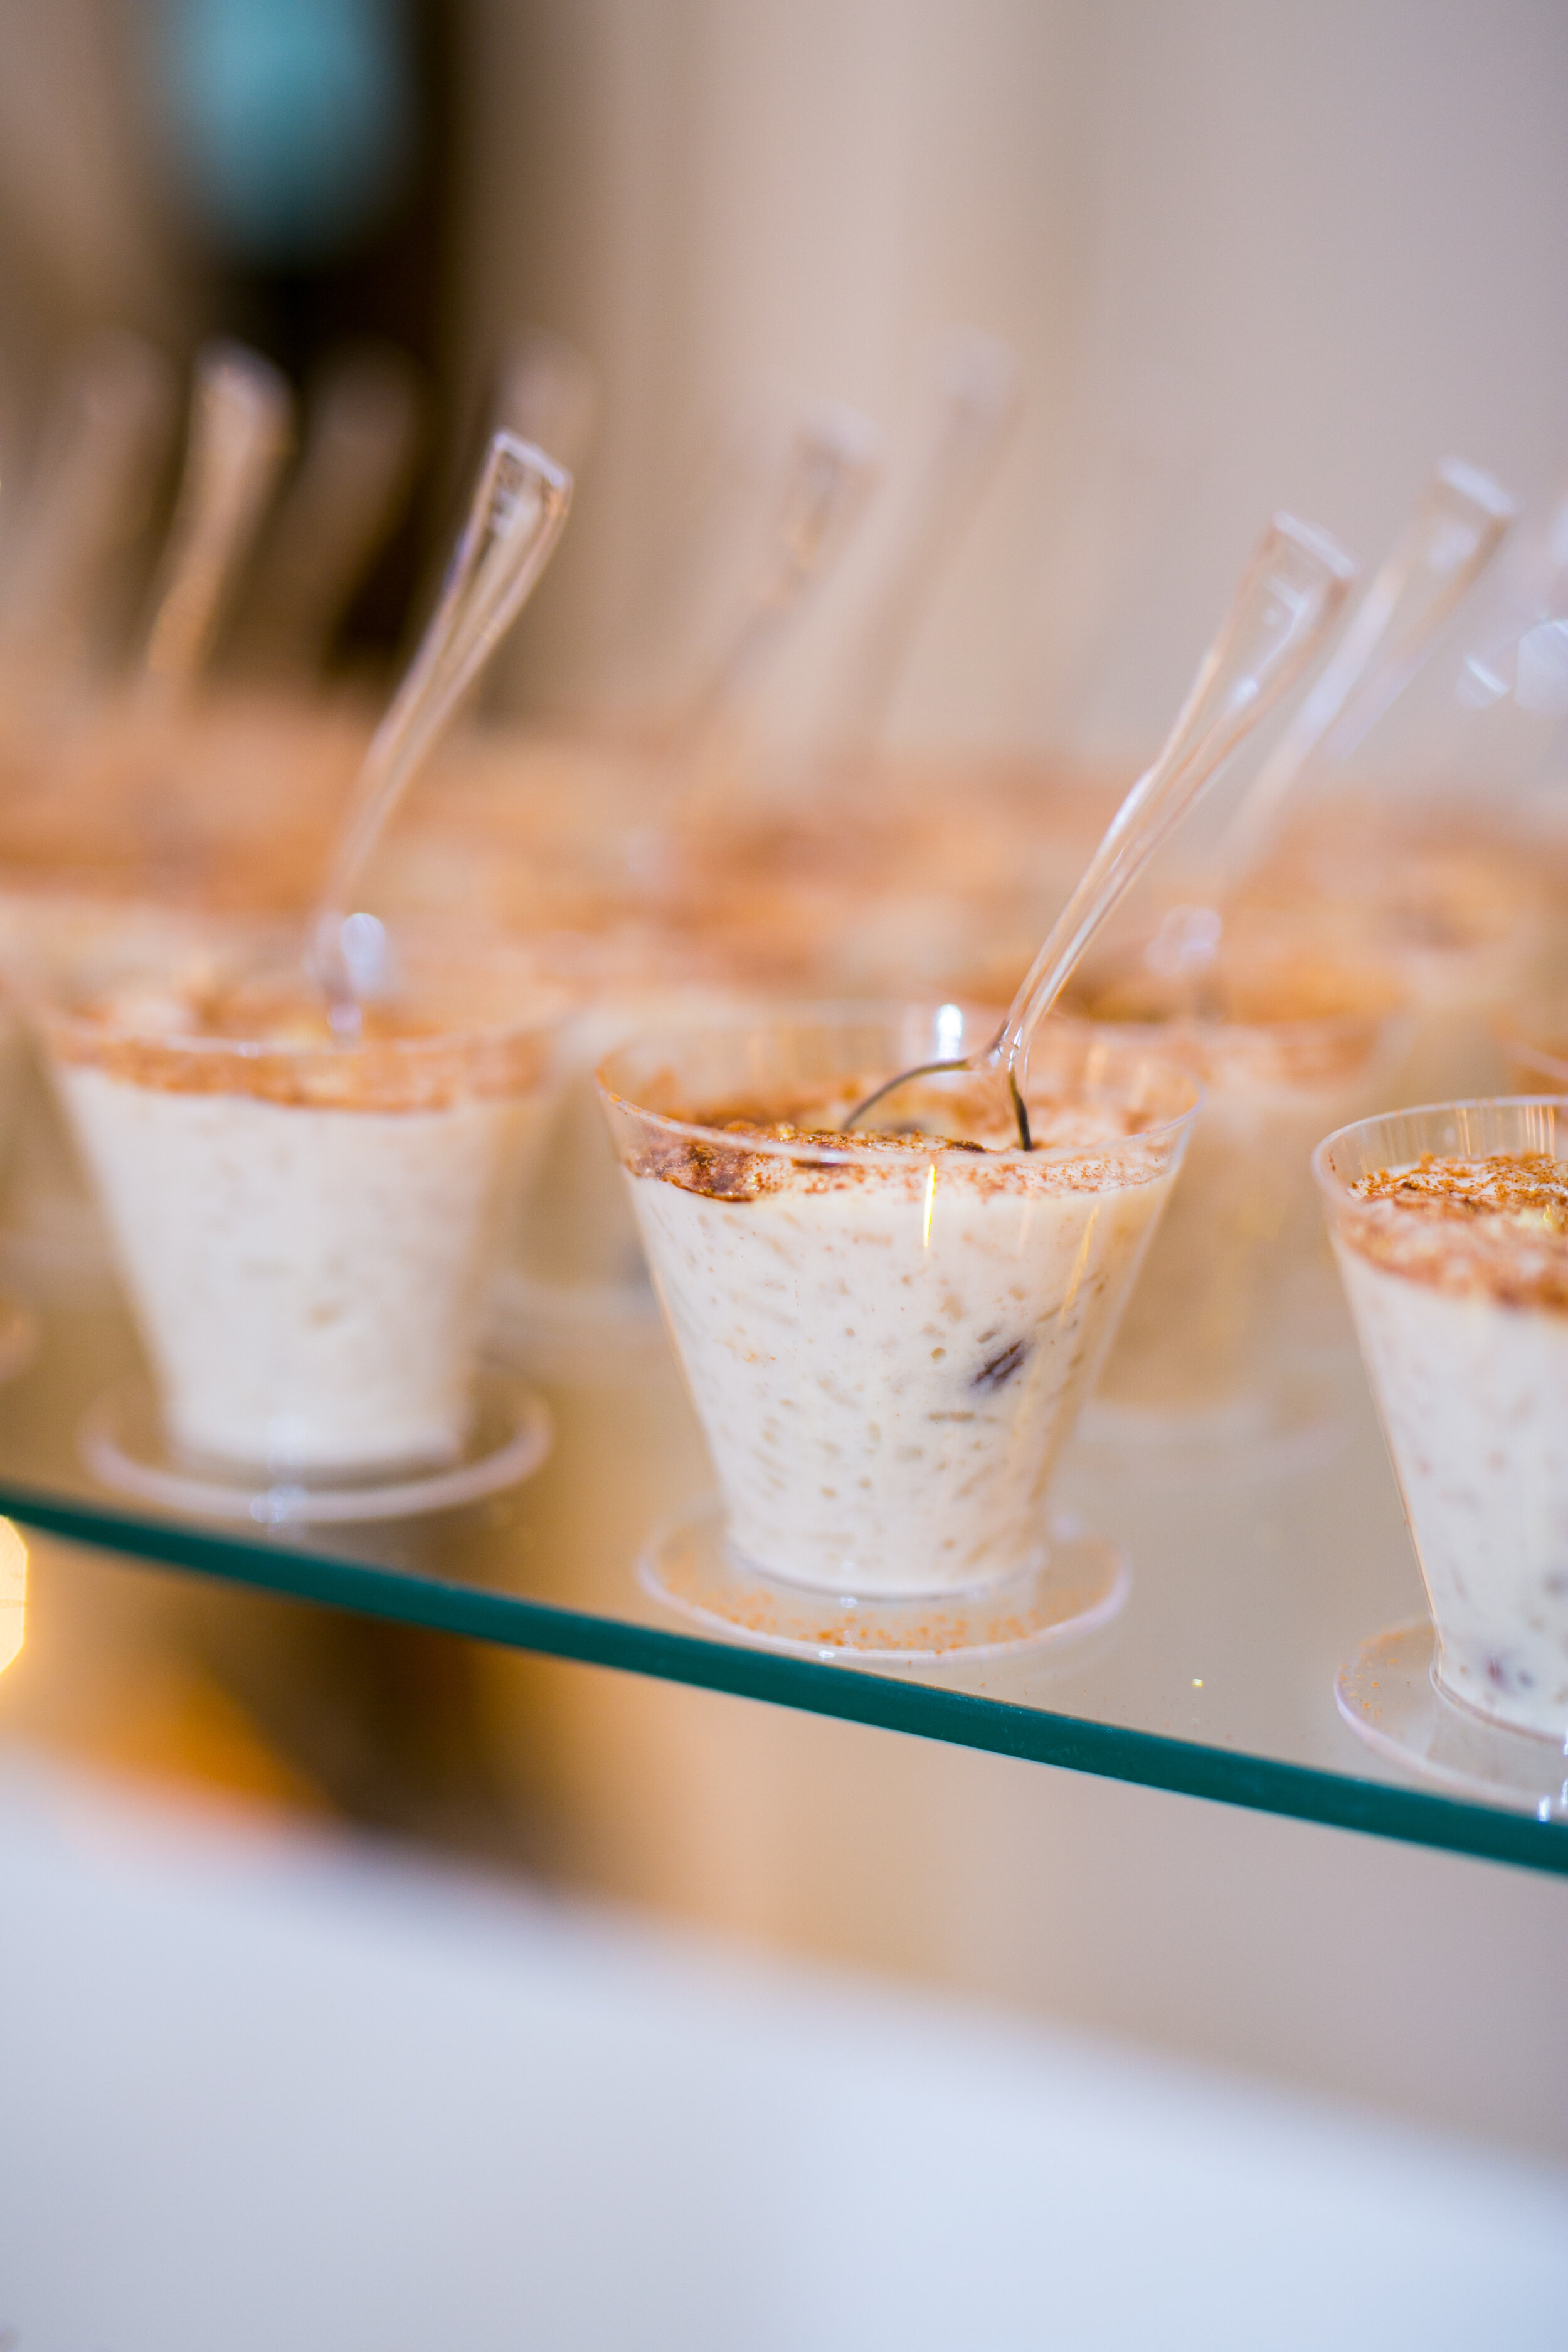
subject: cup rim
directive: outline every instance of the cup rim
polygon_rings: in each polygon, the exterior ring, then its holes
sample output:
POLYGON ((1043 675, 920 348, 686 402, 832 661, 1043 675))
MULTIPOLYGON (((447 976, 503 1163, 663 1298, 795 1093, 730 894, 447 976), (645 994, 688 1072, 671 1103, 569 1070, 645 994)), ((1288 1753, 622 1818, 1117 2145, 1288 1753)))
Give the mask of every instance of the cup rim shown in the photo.
MULTIPOLYGON (((1206 1016, 1195 1011, 1174 1012, 1165 1017, 1124 1019, 1098 1013, 1073 997, 1071 981, 1064 993, 1062 1017, 1087 1026, 1152 1036, 1182 1031, 1205 1040, 1228 1037, 1295 1042, 1366 1032, 1373 1042, 1393 1024, 1410 1018, 1413 1012, 1412 992, 1403 975, 1387 957, 1371 955, 1358 961, 1342 958, 1340 968, 1367 983, 1368 998, 1362 1004, 1293 1014, 1282 1019, 1241 1019, 1206 1016)), ((1142 950, 1131 947, 1099 968, 1105 971, 1123 971, 1140 967, 1142 950)))
POLYGON ((26 1010, 50 1063, 63 1076, 92 1071, 145 1095, 249 1097, 290 1113, 408 1114, 447 1110, 467 1101, 534 1100, 555 1083, 568 1006, 564 1001, 519 979, 516 1000, 503 1008, 493 971, 481 956, 415 952, 403 962, 399 992, 413 1007, 431 997, 438 1024, 421 1033, 335 1039, 322 1021, 319 1035, 294 1038, 242 1034, 236 1035, 158 1026, 152 1018, 115 1017, 114 990, 158 990, 192 997, 231 980, 292 983, 300 969, 297 934, 287 960, 262 954, 204 961, 198 952, 107 960, 98 970, 80 967, 31 998, 26 1010), (479 1005, 442 1006, 442 981, 475 982, 479 1005))
MULTIPOLYGON (((595 1067, 595 1081, 603 1101, 627 1117, 647 1121, 669 1137, 701 1145, 734 1149, 794 1161, 840 1166, 864 1157, 848 1138, 841 1149, 815 1139, 793 1141, 746 1137, 658 1110, 620 1091, 608 1074, 616 1060, 657 1040, 671 1045, 764 1027, 773 1030, 872 1026, 880 1019, 891 1024, 913 1013, 936 1012, 950 1000, 936 998, 808 1000, 771 1004, 761 1014, 738 1008, 731 1016, 640 1031, 612 1049, 595 1067)), ((1122 1136, 1110 1137, 1093 1144, 986 1150, 986 1160, 1028 1165, 1068 1164, 1079 1158, 1102 1157, 1134 1145, 1161 1147, 1176 1142, 1192 1125, 1206 1098, 1202 1082, 1177 1059, 1127 1042, 1125 1051, 1179 1082, 1190 1097, 1183 1110, 1122 1136)), ((1092 1029, 1112 1043, 1115 1024, 1087 1024, 1062 1017, 1061 1031, 1092 1029)), ((961 1009, 994 1016, 996 1008, 970 1005, 961 1009)), ((950 1150, 939 1138, 931 1138, 932 1153, 950 1150)))
POLYGON ((363 1037, 354 1040, 276 1040, 192 1034, 118 1024, 46 1002, 36 1009, 36 1016, 47 1033, 61 1033, 112 1049, 118 1046, 197 1058, 204 1056, 254 1062, 268 1060, 346 1067, 369 1056, 411 1060, 533 1036, 545 1037, 560 1027, 570 1008, 557 1004, 488 1023, 461 1023, 417 1035, 363 1037))
MULTIPOLYGON (((355 1039, 260 1037, 160 1029, 98 1013, 71 1000, 78 991, 70 979, 41 982, 27 992, 28 1010, 46 1035, 70 1038, 88 1051, 128 1049, 198 1060, 204 1056, 248 1063, 268 1062, 346 1069, 366 1059, 415 1063, 463 1049, 549 1036, 560 1029, 574 1009, 569 992, 535 976, 523 991, 521 976, 517 1010, 492 1017, 467 1018, 410 1035, 370 1035, 355 1039)), ((211 960, 213 980, 289 977, 291 961, 303 972, 302 961, 289 956, 276 926, 253 935, 248 944, 255 952, 228 959, 220 950, 211 960)), ((463 956, 433 949, 416 936, 403 959, 416 983, 418 973, 469 971, 480 980, 489 969, 488 955, 463 956)), ((153 985, 165 976, 177 987, 182 961, 194 964, 189 938, 184 960, 179 942, 171 942, 168 957, 131 958, 120 974, 106 973, 105 992, 120 980, 153 985)), ((417 983, 405 992, 417 1002, 417 983)))
POLYGON ((1568 1094, 1531 1094, 1455 1098, 1420 1105, 1405 1106, 1367 1115, 1346 1123, 1322 1139, 1312 1151, 1310 1165, 1314 1181, 1327 1202, 1339 1202, 1351 1197, 1349 1184, 1330 1164, 1334 1148, 1359 1132, 1394 1119, 1415 1119, 1468 1109, 1487 1110, 1541 1108, 1561 1108, 1568 1125, 1568 1094))

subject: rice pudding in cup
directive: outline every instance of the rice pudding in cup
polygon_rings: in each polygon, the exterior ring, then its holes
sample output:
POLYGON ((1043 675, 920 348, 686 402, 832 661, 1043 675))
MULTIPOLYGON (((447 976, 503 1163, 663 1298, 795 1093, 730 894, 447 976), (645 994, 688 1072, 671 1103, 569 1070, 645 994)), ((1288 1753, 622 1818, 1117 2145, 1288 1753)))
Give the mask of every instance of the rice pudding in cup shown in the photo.
POLYGON ((37 1008, 51 1071, 100 1196, 152 1368, 169 1442, 181 1455, 272 1475, 362 1477, 452 1463, 466 1443, 485 1298, 524 1162, 542 1139, 547 1117, 557 1007, 489 965, 424 953, 408 961, 396 991, 366 1006, 361 1038, 341 1044, 296 961, 262 965, 189 953, 89 978, 37 1008))
POLYGON ((1325 1139, 1313 1164, 1424 1580, 1437 1643, 1432 1673, 1440 1691, 1493 1725, 1568 1743, 1568 1103, 1520 1097, 1445 1105, 1363 1120, 1325 1139))
POLYGON ((1323 1133, 1374 1106, 1400 1052, 1405 1031, 1396 987, 1385 975, 1308 955, 1268 953, 1226 947, 1195 983, 1189 974, 1151 972, 1146 955, 1125 958, 1083 975, 1068 999, 1071 1013, 1189 1068, 1205 1090, 1183 1171, 1096 1387, 1095 1417, 1105 1432, 1159 1435, 1167 1423, 1242 1436, 1273 1416, 1283 1326, 1322 1247, 1310 1173, 1310 1152, 1323 1133))
MULTIPOLYGON (((0 1149, 3 1174, 4 1250, 34 1291, 70 1295, 113 1286, 111 1251, 99 1202, 45 1067, 38 1039, 25 1023, 18 1054, 13 1149, 0 1149)), ((68 995, 79 971, 163 960, 198 948, 211 927, 189 910, 143 898, 73 887, 63 877, 49 887, 41 881, 0 887, 0 971, 18 1004, 68 995)), ((265 943, 269 930, 227 916, 224 937, 229 952, 238 954, 244 938, 265 943)))
POLYGON ((1509 843, 1483 838, 1409 838, 1341 809, 1326 813, 1322 835, 1302 840, 1300 856, 1314 877, 1307 891, 1283 875, 1257 893, 1247 912, 1261 924, 1280 920, 1317 932, 1329 954, 1373 961, 1395 976, 1411 1015, 1402 1059, 1386 1086, 1384 1105, 1406 1106, 1491 1095, 1506 1082, 1495 1029, 1501 1010, 1548 982, 1563 928, 1561 901, 1541 863, 1509 843))
POLYGON ((1375 946, 1399 971, 1415 1017, 1414 1031, 1392 1100, 1412 1105, 1488 1093, 1505 1081, 1494 1029, 1500 1009, 1543 978, 1559 918, 1538 872, 1521 856, 1489 844, 1466 846, 1428 846, 1399 861, 1376 906, 1375 946))
POLYGON ((961 1009, 826 1007, 646 1036, 607 1057, 598 1079, 656 1287, 711 1452, 727 1516, 731 1556, 783 1584, 864 1600, 970 1595, 1037 1570, 1049 1550, 1046 1494, 1179 1166, 1200 1091, 1189 1075, 1135 1044, 1047 1022, 1034 1048, 1028 1098, 1037 1148, 1023 1153, 974 1088, 933 1080, 932 1105, 946 1137, 837 1133, 836 1125, 876 1084, 921 1060, 965 1049, 961 1009))

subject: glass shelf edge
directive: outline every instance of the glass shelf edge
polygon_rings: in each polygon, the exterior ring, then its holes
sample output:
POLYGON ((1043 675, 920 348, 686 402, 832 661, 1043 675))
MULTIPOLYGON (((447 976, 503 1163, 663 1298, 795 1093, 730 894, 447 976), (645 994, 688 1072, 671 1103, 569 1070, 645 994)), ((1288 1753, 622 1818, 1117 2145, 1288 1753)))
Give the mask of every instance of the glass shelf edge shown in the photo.
POLYGON ((1568 1875, 1568 1828, 1441 1794, 976 1696, 842 1664, 814 1661, 561 1607, 553 1603, 363 1563, 295 1545, 264 1549, 253 1538, 77 1504, 0 1480, 0 1513, 31 1528, 118 1556, 447 1634, 644 1675, 1200 1799, 1554 1874, 1568 1875))

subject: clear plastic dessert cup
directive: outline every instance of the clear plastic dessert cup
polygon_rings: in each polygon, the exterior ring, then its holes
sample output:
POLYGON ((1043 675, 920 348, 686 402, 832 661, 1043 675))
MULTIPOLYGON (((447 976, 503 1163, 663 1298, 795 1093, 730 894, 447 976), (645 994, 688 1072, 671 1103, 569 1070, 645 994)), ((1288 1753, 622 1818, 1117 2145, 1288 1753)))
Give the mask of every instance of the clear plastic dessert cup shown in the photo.
MULTIPOLYGON (((99 1203, 43 1066, 36 1038, 21 1028, 14 1066, 15 1122, 0 1130, 4 1186, 0 1247, 31 1290, 75 1292, 112 1284, 111 1253, 99 1203)), ((78 971, 142 965, 199 952, 210 929, 189 911, 160 902, 35 877, 0 887, 0 971, 17 1003, 69 996, 78 971)), ((225 918, 225 947, 237 958, 246 937, 264 947, 270 928, 225 918)))
POLYGON ((153 1370, 166 1434, 180 1454, 279 1477, 369 1476, 454 1462, 467 1441, 484 1301, 524 1162, 546 1127, 556 1009, 550 1001, 521 999, 507 976, 451 959, 411 959, 395 992, 367 1006, 359 1040, 338 1043, 297 963, 258 968, 189 955, 79 980, 69 995, 37 1007, 52 1074, 98 1190, 153 1370))
POLYGON ((1045 1504, 1053 1470, 1104 1352, 1178 1167, 1200 1092, 1190 1076, 1139 1045, 1048 1023, 1035 1048, 1029 1095, 1037 1148, 1026 1154, 979 1118, 974 1087, 933 1081, 933 1113, 956 1140, 836 1134, 836 1122, 874 1086, 900 1069, 973 1045, 959 1007, 819 1008, 645 1037, 608 1057, 599 1082, 653 1277, 718 1472, 731 1557, 784 1584, 864 1601, 972 1594, 1037 1571, 1050 1547, 1045 1504))
POLYGON ((1167 1423, 1243 1435, 1266 1424, 1276 1409, 1275 1391, 1291 1354, 1285 1325, 1304 1297, 1322 1247, 1310 1177, 1310 1153, 1322 1133, 1373 1108, 1401 1051, 1405 1028, 1395 987, 1383 974, 1332 965, 1221 964, 1207 982, 1211 1001, 1196 1011, 1184 979, 1150 974, 1142 958, 1098 979, 1079 1001, 1087 1014, 1133 1046, 1175 1059, 1199 1080, 1205 1095, 1180 1180, 1097 1386, 1095 1414, 1102 1429, 1157 1433, 1167 1423))
POLYGON ((1560 918, 1538 874, 1519 856, 1492 844, 1467 847, 1435 847, 1400 860, 1377 909, 1376 948, 1398 970, 1415 1018, 1394 1101, 1417 1105, 1437 1098, 1488 1094, 1504 1081, 1495 1033, 1498 1011, 1543 978, 1560 918))
POLYGON ((1562 929, 1561 908, 1542 866, 1513 845, 1492 839, 1423 839, 1386 829, 1339 804, 1323 811, 1321 832, 1300 838, 1289 878, 1259 892, 1257 914, 1319 928, 1326 945, 1350 959, 1367 958, 1395 974, 1410 1016, 1401 1064, 1392 1075, 1384 1101, 1399 1106, 1489 1095, 1504 1082, 1494 1024, 1500 1010, 1546 982, 1562 929), (1315 877, 1312 896, 1302 890, 1303 868, 1315 877))
POLYGON ((1438 1106, 1362 1120, 1322 1141, 1313 1161, 1370 1380, 1416 1548, 1436 1638, 1432 1673, 1440 1691, 1494 1725, 1551 1739, 1560 1749, 1568 1738, 1568 1103, 1523 1097, 1438 1106))
POLYGON ((730 982, 719 965, 653 925, 619 925, 600 933, 556 933, 531 944, 529 951, 542 978, 568 1005, 559 1040, 561 1108, 512 1255, 513 1265, 535 1288, 588 1297, 637 1288, 647 1294, 641 1253, 598 1105, 594 1073, 607 1054, 644 1030, 691 1025, 724 1016, 748 1000, 742 985, 730 982))

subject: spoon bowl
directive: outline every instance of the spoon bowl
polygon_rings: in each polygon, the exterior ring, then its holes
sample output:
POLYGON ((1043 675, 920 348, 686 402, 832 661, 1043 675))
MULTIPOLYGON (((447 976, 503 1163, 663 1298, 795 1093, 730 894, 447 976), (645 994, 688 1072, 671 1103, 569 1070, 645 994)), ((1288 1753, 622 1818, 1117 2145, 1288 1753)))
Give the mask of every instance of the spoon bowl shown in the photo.
POLYGON ((569 512, 573 478, 537 448, 503 431, 493 436, 437 605, 406 676, 370 746, 331 855, 323 891, 307 928, 306 963, 328 999, 334 1032, 351 1041, 361 1034, 361 1000, 374 991, 385 957, 385 935, 376 917, 353 909, 352 897, 395 808, 522 606, 557 543, 569 512))
POLYGON ((142 691, 159 699, 188 693, 209 658, 236 584, 287 461, 293 426, 294 398, 283 376, 258 354, 238 344, 220 342, 205 347, 197 356, 184 470, 142 660, 142 691))
POLYGON ((986 1046, 970 1056, 917 1066, 896 1076, 857 1105, 843 1122, 845 1132, 863 1127, 869 1112, 879 1109, 878 1131, 930 1131, 930 1107, 905 1089, 945 1073, 965 1073, 1005 1098, 1006 1116, 1026 1152, 1033 1148, 1026 1096, 1029 1051, 1040 1024, 1056 1002, 1085 949, 1167 835, 1238 745, 1298 677, 1319 649, 1346 595, 1356 567, 1328 535, 1284 513, 1276 517, 1253 558, 1228 614, 1158 759, 1132 787, 1042 946, 1000 1028, 986 1046))
POLYGON ((1424 662, 1444 624, 1497 553, 1519 509, 1512 497, 1491 477, 1455 457, 1438 465, 1360 602, 1338 645, 1235 814, 1218 853, 1222 898, 1233 898, 1264 860, 1280 830, 1285 811, 1320 757, 1343 763, 1424 662))

